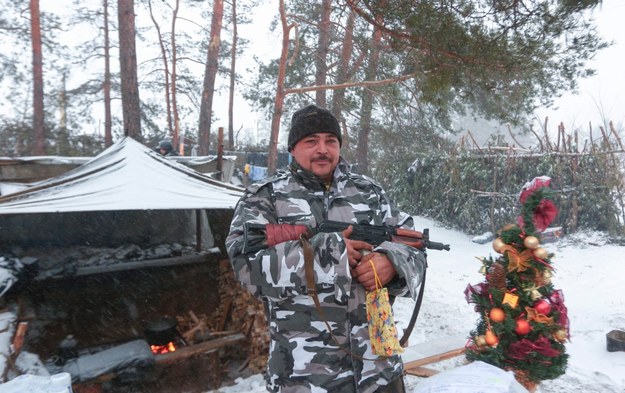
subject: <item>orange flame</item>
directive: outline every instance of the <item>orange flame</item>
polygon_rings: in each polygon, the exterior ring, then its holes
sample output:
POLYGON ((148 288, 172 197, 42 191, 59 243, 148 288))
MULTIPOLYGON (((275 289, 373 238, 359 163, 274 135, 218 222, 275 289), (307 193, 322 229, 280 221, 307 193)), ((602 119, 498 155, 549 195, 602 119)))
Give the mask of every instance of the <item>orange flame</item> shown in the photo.
POLYGON ((169 342, 168 344, 164 345, 152 345, 150 346, 152 353, 157 354, 163 354, 176 351, 176 348, 173 342, 169 342))

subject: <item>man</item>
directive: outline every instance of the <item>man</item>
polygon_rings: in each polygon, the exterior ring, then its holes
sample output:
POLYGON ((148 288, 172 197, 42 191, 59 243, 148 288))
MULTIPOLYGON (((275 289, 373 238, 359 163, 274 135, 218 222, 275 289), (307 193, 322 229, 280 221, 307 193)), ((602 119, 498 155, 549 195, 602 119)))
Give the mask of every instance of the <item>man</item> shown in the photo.
POLYGON ((381 187, 369 178, 351 173, 346 161, 340 156, 341 138, 340 127, 335 117, 325 109, 310 105, 293 113, 287 146, 293 158, 288 170, 249 187, 236 207, 226 246, 236 275, 252 294, 264 300, 268 306, 268 316, 271 342, 267 370, 267 389, 274 392, 403 392, 403 367, 400 356, 380 357, 372 354, 368 328, 365 302, 366 290, 376 290, 371 260, 382 283, 394 295, 404 295, 409 291, 416 297, 425 266, 425 256, 420 250, 398 243, 385 242, 376 248, 362 241, 350 240, 351 227, 342 232, 314 234, 309 240, 314 252, 314 275, 322 312, 316 307, 312 297, 307 294, 302 240, 288 240, 259 251, 245 252, 245 224, 304 224, 313 228, 325 220, 413 228, 412 218, 394 207, 381 187), (372 251, 363 257, 363 250, 372 251), (332 332, 328 331, 326 322, 331 326, 332 332))
POLYGON ((160 141, 158 146, 157 146, 155 150, 164 156, 176 156, 178 155, 174 148, 172 143, 170 140, 166 139, 161 141, 160 141))

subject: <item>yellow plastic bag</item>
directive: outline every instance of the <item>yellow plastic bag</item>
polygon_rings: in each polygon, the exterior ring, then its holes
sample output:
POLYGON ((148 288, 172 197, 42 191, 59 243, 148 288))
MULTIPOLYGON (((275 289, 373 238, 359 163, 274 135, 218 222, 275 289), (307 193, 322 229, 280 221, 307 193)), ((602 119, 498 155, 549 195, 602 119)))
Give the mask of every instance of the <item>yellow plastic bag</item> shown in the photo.
POLYGON ((373 354, 380 356, 391 356, 404 352, 399 342, 397 330, 395 325, 387 288, 382 286, 372 261, 370 261, 376 282, 376 290, 367 292, 366 297, 366 306, 368 325, 373 354))

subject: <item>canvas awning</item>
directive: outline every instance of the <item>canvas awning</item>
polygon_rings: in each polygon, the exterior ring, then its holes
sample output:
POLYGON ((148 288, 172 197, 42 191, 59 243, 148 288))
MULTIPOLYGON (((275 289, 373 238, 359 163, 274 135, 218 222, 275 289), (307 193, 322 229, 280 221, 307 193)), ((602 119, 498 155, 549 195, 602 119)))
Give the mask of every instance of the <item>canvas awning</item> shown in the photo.
POLYGON ((169 160, 129 137, 124 137, 107 149, 82 165, 59 176, 39 182, 29 184, 28 189, 0 196, 0 214, 73 212, 127 210, 212 209, 233 209, 243 192, 241 188, 215 180, 182 164, 169 160))

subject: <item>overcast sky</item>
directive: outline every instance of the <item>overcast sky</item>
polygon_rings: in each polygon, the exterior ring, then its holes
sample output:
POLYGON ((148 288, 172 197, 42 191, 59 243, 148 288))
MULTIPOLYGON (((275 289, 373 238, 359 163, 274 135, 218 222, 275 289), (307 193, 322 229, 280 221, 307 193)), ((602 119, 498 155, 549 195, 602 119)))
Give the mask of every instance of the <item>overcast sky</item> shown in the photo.
POLYGON ((602 51, 590 62, 590 66, 597 70, 597 75, 580 81, 578 94, 566 94, 555 102, 557 108, 537 110, 537 118, 544 122, 545 116, 549 116, 549 124, 554 126, 562 121, 568 131, 577 128, 587 129, 590 121, 594 128, 607 121, 613 121, 617 129, 622 128, 625 123, 625 73, 623 69, 623 56, 625 52, 625 29, 623 25, 625 16, 625 0, 604 0, 602 5, 595 10, 593 14, 598 26, 599 32, 606 41, 615 41, 614 45, 602 51))

